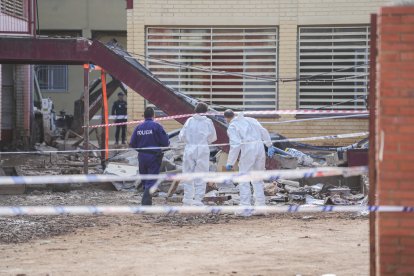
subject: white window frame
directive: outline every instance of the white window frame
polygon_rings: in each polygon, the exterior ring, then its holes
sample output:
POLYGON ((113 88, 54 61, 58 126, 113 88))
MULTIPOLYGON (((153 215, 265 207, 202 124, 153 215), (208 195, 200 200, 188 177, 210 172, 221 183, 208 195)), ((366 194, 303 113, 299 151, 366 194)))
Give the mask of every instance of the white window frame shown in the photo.
POLYGON ((369 77, 369 61, 370 27, 365 25, 351 25, 347 26, 300 26, 298 32, 298 109, 321 109, 366 110, 365 99, 368 93, 369 77))
POLYGON ((68 65, 36 65, 35 70, 39 82, 39 86, 42 92, 68 92, 68 65), (43 79, 41 75, 40 70, 44 70, 47 75, 47 85, 42 82, 43 79), (61 74, 61 79, 56 78, 56 74, 61 74))
POLYGON ((165 60, 186 65, 201 67, 206 70, 217 71, 226 71, 233 70, 243 74, 268 77, 274 81, 267 81, 244 77, 240 78, 229 76, 224 77, 214 73, 198 71, 194 69, 174 67, 146 60, 146 65, 158 78, 174 89, 190 96, 196 97, 208 103, 242 110, 277 109, 278 103, 278 86, 276 80, 278 76, 278 26, 266 27, 262 26, 252 27, 187 27, 177 26, 169 27, 147 26, 146 31, 146 56, 165 60), (238 98, 231 98, 232 95, 241 96, 238 98))

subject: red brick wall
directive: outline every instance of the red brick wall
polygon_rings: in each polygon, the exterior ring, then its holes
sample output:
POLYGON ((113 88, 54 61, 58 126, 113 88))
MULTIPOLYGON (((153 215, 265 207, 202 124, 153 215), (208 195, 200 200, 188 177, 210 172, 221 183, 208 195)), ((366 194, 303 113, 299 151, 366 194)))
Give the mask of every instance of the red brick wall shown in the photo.
MULTIPOLYGON (((393 205, 414 206, 414 6, 409 7, 385 7, 381 9, 378 18, 377 86, 376 147, 376 170, 377 186, 376 205, 393 205)), ((414 213, 378 213, 376 217, 376 275, 414 275, 414 213)))

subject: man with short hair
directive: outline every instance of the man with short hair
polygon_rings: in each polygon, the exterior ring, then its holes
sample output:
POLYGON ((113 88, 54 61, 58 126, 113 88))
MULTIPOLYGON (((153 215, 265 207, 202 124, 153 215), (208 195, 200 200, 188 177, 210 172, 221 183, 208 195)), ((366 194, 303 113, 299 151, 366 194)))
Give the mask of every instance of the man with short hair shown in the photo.
MULTIPOLYGON (((150 174, 159 174, 160 169, 163 157, 163 153, 161 147, 165 147, 169 146, 169 138, 164 129, 160 124, 154 121, 154 109, 150 107, 147 107, 144 112, 145 121, 136 127, 131 137, 130 143, 130 147, 137 149, 138 153, 139 173, 143 175, 150 174)), ((144 193, 142 199, 142 205, 152 205, 152 197, 150 193, 150 188, 155 184, 156 180, 143 180, 142 182, 144 189, 144 193)))
MULTIPOLYGON (((275 149, 272 145, 271 139, 268 132, 256 119, 248 117, 244 117, 242 113, 239 113, 237 118, 232 110, 229 109, 224 112, 224 116, 229 125, 227 132, 229 138, 230 148, 226 168, 230 172, 236 162, 240 153, 239 168, 240 173, 246 173, 252 171, 264 171, 265 169, 266 156, 263 142, 269 148, 268 153, 269 156, 273 156, 275 149)), ((247 206, 251 206, 251 190, 249 182, 243 182, 238 184, 240 195, 240 205, 247 206)), ((261 179, 260 181, 252 181, 252 185, 254 190, 255 205, 265 205, 264 183, 261 179)))
MULTIPOLYGON (((195 113, 197 113, 187 120, 179 134, 179 141, 186 143, 183 159, 183 173, 205 172, 209 172, 210 156, 210 150, 209 145, 217 140, 216 132, 212 120, 200 114, 206 113, 208 110, 207 104, 200 102, 195 106, 195 113)), ((203 205, 202 201, 204 197, 206 189, 206 182, 201 179, 199 179, 184 183, 184 191, 183 204, 201 206, 203 205)))
MULTIPOLYGON (((120 123, 127 122, 127 103, 124 99, 124 93, 119 91, 118 96, 118 100, 113 103, 112 110, 112 115, 116 116, 115 123, 120 123)), ((119 145, 119 139, 120 131, 122 132, 121 136, 122 142, 122 144, 126 144, 126 125, 118 125, 116 126, 115 139, 115 145, 119 145)))

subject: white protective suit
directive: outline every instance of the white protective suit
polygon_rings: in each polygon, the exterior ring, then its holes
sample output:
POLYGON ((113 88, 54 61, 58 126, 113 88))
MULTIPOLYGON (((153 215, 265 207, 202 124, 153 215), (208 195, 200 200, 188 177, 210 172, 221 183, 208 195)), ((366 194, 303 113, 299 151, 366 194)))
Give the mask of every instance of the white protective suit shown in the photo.
MULTIPOLYGON (((202 172, 209 172, 210 156, 210 149, 208 145, 216 141, 217 139, 216 132, 212 120, 206 117, 196 114, 187 120, 179 135, 179 141, 186 143, 183 159, 183 173, 202 172)), ((206 189, 206 182, 200 180, 196 180, 189 183, 184 183, 184 194, 183 203, 186 205, 203 205, 202 200, 204 197, 206 189)))
MULTIPOLYGON (((240 112, 239 115, 230 122, 227 132, 230 140, 230 149, 227 164, 233 166, 236 162, 240 152, 241 152, 239 163, 239 171, 242 173, 253 171, 261 171, 265 170, 266 155, 263 143, 265 143, 268 147, 272 145, 271 139, 268 132, 255 118, 245 117, 240 112)), ((251 190, 249 181, 243 183, 239 183, 240 199, 240 205, 248 206, 251 205, 251 190)), ((255 205, 265 205, 264 185, 264 181, 256 181, 252 183, 254 191, 255 205)))

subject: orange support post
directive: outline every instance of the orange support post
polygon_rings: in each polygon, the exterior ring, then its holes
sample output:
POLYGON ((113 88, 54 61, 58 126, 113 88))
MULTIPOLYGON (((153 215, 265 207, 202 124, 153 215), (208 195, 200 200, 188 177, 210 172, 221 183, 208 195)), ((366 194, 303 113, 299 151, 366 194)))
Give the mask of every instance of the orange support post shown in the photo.
POLYGON ((106 74, 104 70, 102 68, 101 72, 102 90, 103 111, 104 115, 105 131, 105 139, 104 143, 105 147, 105 161, 107 161, 109 157, 109 149, 108 151, 109 145, 109 136, 108 117, 108 105, 106 81, 106 74))

